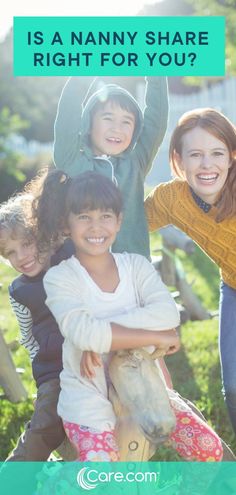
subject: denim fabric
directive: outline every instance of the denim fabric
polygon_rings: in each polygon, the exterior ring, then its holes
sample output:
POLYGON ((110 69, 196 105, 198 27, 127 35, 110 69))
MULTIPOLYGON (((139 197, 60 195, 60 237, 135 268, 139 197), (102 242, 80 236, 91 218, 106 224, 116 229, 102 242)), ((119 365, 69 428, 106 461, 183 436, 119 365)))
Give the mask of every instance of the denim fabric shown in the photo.
POLYGON ((220 331, 219 336, 219 341, 222 377, 223 387, 222 391, 227 405, 230 417, 235 434, 236 434, 236 290, 230 287, 222 281, 220 287, 219 323, 219 327, 220 331))

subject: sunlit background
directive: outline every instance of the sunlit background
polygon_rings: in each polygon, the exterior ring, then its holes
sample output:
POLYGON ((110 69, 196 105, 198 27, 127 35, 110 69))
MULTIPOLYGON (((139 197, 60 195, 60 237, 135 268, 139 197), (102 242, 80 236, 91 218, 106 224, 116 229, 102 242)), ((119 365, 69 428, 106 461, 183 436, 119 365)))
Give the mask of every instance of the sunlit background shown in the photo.
MULTIPOLYGON (((168 147, 171 133, 180 115, 187 110, 198 107, 211 106, 220 110, 236 123, 236 63, 235 50, 236 28, 236 0, 180 0, 118 0, 114 3, 110 0, 68 0, 62 4, 57 0, 38 0, 34 2, 30 0, 5 0, 0 19, 0 131, 2 120, 7 143, 11 149, 19 154, 20 158, 15 157, 10 167, 9 158, 4 166, 0 164, 1 175, 5 171, 10 183, 13 176, 16 180, 9 189, 1 176, 0 187, 0 200, 4 199, 18 187, 18 182, 24 182, 23 178, 28 179, 40 168, 41 164, 47 165, 52 156, 53 127, 58 99, 63 85, 65 81, 63 77, 42 77, 26 78, 13 76, 13 34, 12 29, 14 16, 101 16, 101 30, 103 16, 134 16, 138 15, 153 16, 176 16, 176 30, 178 30, 178 16, 204 16, 225 15, 227 27, 226 36, 226 65, 227 73, 225 78, 191 77, 169 77, 169 123, 165 138, 160 149, 152 170, 147 179, 148 186, 170 179, 170 171, 168 163, 168 147), (16 126, 15 119, 15 114, 19 120, 16 126), (6 130, 6 121, 10 129, 6 130)), ((143 107, 145 86, 143 77, 127 77, 117 81, 131 92, 143 107)))
POLYGON ((18 4, 15 0, 7 0, 4 4, 4 8, 2 11, 0 21, 0 36, 2 39, 13 24, 13 16, 93 16, 118 16, 125 15, 123 16, 136 15, 141 10, 144 5, 153 4, 163 0, 119 0, 115 2, 108 0, 99 0, 97 3, 96 0, 86 0, 83 2, 76 2, 73 0, 68 0, 62 4, 55 0, 41 0, 33 3, 32 0, 20 0, 18 4))

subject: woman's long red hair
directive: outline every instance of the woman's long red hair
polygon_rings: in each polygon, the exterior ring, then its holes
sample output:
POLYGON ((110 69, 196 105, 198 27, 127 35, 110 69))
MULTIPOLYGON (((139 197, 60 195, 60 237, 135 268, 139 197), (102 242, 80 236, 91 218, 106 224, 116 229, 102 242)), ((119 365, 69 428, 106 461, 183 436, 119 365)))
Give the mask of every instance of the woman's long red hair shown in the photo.
POLYGON ((218 209, 216 221, 219 222, 236 214, 236 127, 231 123, 229 119, 220 112, 211 108, 199 108, 186 113, 180 118, 171 138, 169 150, 169 156, 171 168, 174 174, 182 179, 184 175, 178 164, 176 153, 181 156, 182 150, 182 137, 188 132, 197 127, 201 128, 213 135, 227 146, 231 160, 231 166, 224 186, 222 192, 220 200, 218 204, 218 209))

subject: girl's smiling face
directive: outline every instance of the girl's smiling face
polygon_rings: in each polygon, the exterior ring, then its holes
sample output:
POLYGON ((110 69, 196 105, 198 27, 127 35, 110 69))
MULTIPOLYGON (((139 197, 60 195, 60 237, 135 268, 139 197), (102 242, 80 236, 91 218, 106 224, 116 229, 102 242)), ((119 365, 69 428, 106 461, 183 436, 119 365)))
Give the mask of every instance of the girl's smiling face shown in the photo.
POLYGON ((207 131, 200 127, 197 127, 185 133, 182 138, 182 147, 181 154, 176 153, 176 158, 178 165, 187 181, 190 186, 199 197, 209 204, 214 204, 219 197, 227 178, 229 169, 231 165, 231 158, 229 150, 226 144, 207 131))
POLYGON ((77 256, 80 258, 83 256, 98 256, 106 254, 115 240, 121 225, 122 215, 117 216, 113 210, 102 210, 98 209, 96 210, 82 211, 81 213, 75 214, 70 212, 67 223, 71 238, 75 244, 77 256))

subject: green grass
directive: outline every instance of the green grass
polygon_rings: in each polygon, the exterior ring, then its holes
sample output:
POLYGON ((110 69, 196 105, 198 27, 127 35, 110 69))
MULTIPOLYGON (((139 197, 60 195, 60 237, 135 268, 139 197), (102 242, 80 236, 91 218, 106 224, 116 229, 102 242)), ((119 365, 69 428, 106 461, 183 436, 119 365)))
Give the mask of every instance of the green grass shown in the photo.
MULTIPOLYGON (((196 403, 210 423, 236 453, 236 442, 229 421, 221 393, 221 387, 219 361, 217 344, 218 324, 217 317, 211 320, 188 322, 182 326, 181 331, 182 349, 175 355, 167 358, 167 363, 170 370, 175 388, 183 395, 196 403)), ((19 404, 12 404, 2 396, 0 400, 0 429, 1 433, 0 446, 0 460, 4 460, 8 453, 12 448, 24 427, 24 423, 30 418, 33 408, 33 396, 35 392, 35 386, 32 379, 30 361, 25 351, 20 345, 12 354, 16 366, 25 369, 22 380, 29 393, 28 400, 19 404)), ((197 248, 195 254, 188 257, 178 252, 185 269, 188 281, 193 283, 193 289, 207 309, 217 310, 218 304, 218 291, 219 277, 217 268, 197 248)), ((17 324, 9 306, 7 290, 8 285, 15 274, 14 270, 0 264, 0 280, 2 284, 0 306, 0 327, 4 333, 5 341, 10 342, 18 337, 17 324)), ((178 460, 178 456, 169 448, 161 447, 154 459, 165 460, 178 460)), ((160 242, 158 236, 152 235, 152 245, 157 247, 160 242)))
MULTIPOLYGON (((24 429, 25 422, 30 419, 33 409, 33 399, 36 391, 34 382, 32 378, 31 367, 30 361, 27 353, 21 345, 15 345, 16 349, 11 353, 16 367, 24 369, 24 373, 21 374, 22 381, 28 393, 28 400, 17 404, 13 404, 5 398, 3 389, 0 386, 0 429, 1 433, 0 442, 0 460, 4 460, 8 453, 12 450, 19 435, 24 429)), ((11 343, 19 338, 17 323, 9 303, 8 296, 8 286, 11 280, 16 276, 16 272, 12 269, 0 263, 0 281, 2 285, 0 296, 0 328, 7 343, 11 343)))

